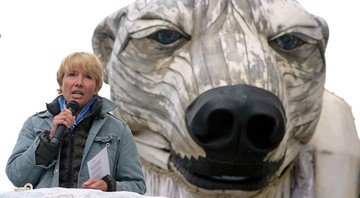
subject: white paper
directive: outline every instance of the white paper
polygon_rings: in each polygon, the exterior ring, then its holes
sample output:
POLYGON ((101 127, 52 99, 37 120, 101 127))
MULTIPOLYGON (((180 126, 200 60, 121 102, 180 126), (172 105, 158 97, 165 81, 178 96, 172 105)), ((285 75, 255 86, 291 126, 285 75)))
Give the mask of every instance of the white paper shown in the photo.
POLYGON ((110 174, 109 165, 108 155, 107 151, 107 147, 106 147, 102 150, 87 163, 89 172, 90 178, 94 178, 101 179, 105 176, 109 174, 110 174))

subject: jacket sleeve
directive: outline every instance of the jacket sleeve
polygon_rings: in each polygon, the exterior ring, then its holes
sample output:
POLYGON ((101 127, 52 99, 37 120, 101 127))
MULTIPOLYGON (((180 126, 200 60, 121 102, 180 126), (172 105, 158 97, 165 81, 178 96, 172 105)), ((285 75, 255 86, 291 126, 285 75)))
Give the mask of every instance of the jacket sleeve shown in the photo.
POLYGON ((145 180, 144 179, 144 175, 142 171, 142 167, 137 149, 134 138, 127 124, 123 122, 124 126, 124 132, 120 139, 119 150, 119 159, 117 165, 117 170, 115 174, 116 186, 116 191, 130 191, 135 192, 141 194, 145 194, 146 190, 145 180))
POLYGON ((17 141, 11 154, 7 162, 6 169, 5 171, 9 179, 13 184, 13 185, 18 187, 23 186, 27 183, 30 183, 36 186, 40 178, 45 167, 36 165, 35 153, 40 141, 38 135, 40 132, 40 128, 36 129, 33 123, 36 116, 32 116, 27 119, 19 133, 17 141))

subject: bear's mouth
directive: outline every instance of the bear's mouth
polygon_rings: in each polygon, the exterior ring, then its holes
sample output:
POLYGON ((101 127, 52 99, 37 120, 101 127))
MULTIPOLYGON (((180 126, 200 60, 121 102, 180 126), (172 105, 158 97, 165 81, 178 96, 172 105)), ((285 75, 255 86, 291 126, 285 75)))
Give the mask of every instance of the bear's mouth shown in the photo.
POLYGON ((253 191, 258 190, 268 185, 272 177, 281 165, 284 160, 284 158, 278 161, 270 163, 268 162, 247 162, 235 161, 231 162, 225 161, 219 161, 212 159, 201 157, 200 156, 196 159, 192 157, 190 159, 186 157, 183 158, 172 150, 170 160, 178 172, 191 184, 198 187, 209 190, 236 190, 253 191))

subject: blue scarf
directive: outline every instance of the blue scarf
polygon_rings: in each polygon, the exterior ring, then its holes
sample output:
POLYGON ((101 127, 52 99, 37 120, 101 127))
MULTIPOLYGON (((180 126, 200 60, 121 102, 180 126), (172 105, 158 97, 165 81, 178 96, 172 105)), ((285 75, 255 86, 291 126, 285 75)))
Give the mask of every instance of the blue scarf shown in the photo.
MULTIPOLYGON (((70 131, 73 132, 74 128, 90 113, 90 109, 96 98, 96 96, 94 96, 86 105, 81 111, 77 117, 76 118, 74 124, 70 127, 70 131)), ((60 111, 66 108, 66 101, 62 94, 59 98, 58 96, 58 101, 60 105, 60 111)))

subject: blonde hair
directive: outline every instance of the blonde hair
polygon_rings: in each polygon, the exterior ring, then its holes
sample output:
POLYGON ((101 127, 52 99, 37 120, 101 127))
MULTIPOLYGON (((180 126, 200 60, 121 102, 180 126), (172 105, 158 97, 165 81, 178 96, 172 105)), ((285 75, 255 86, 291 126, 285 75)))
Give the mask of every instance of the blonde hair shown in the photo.
MULTIPOLYGON (((89 73, 95 77, 96 83, 96 92, 97 92, 101 89, 103 82, 104 75, 100 60, 94 55, 90 53, 86 52, 75 52, 70 54, 63 59, 59 68, 57 72, 57 82, 61 88, 62 84, 63 78, 66 72, 71 70, 77 67, 81 67, 84 71, 89 73)), ((60 87, 59 89, 57 89, 58 94, 62 94, 62 91, 60 87)))

